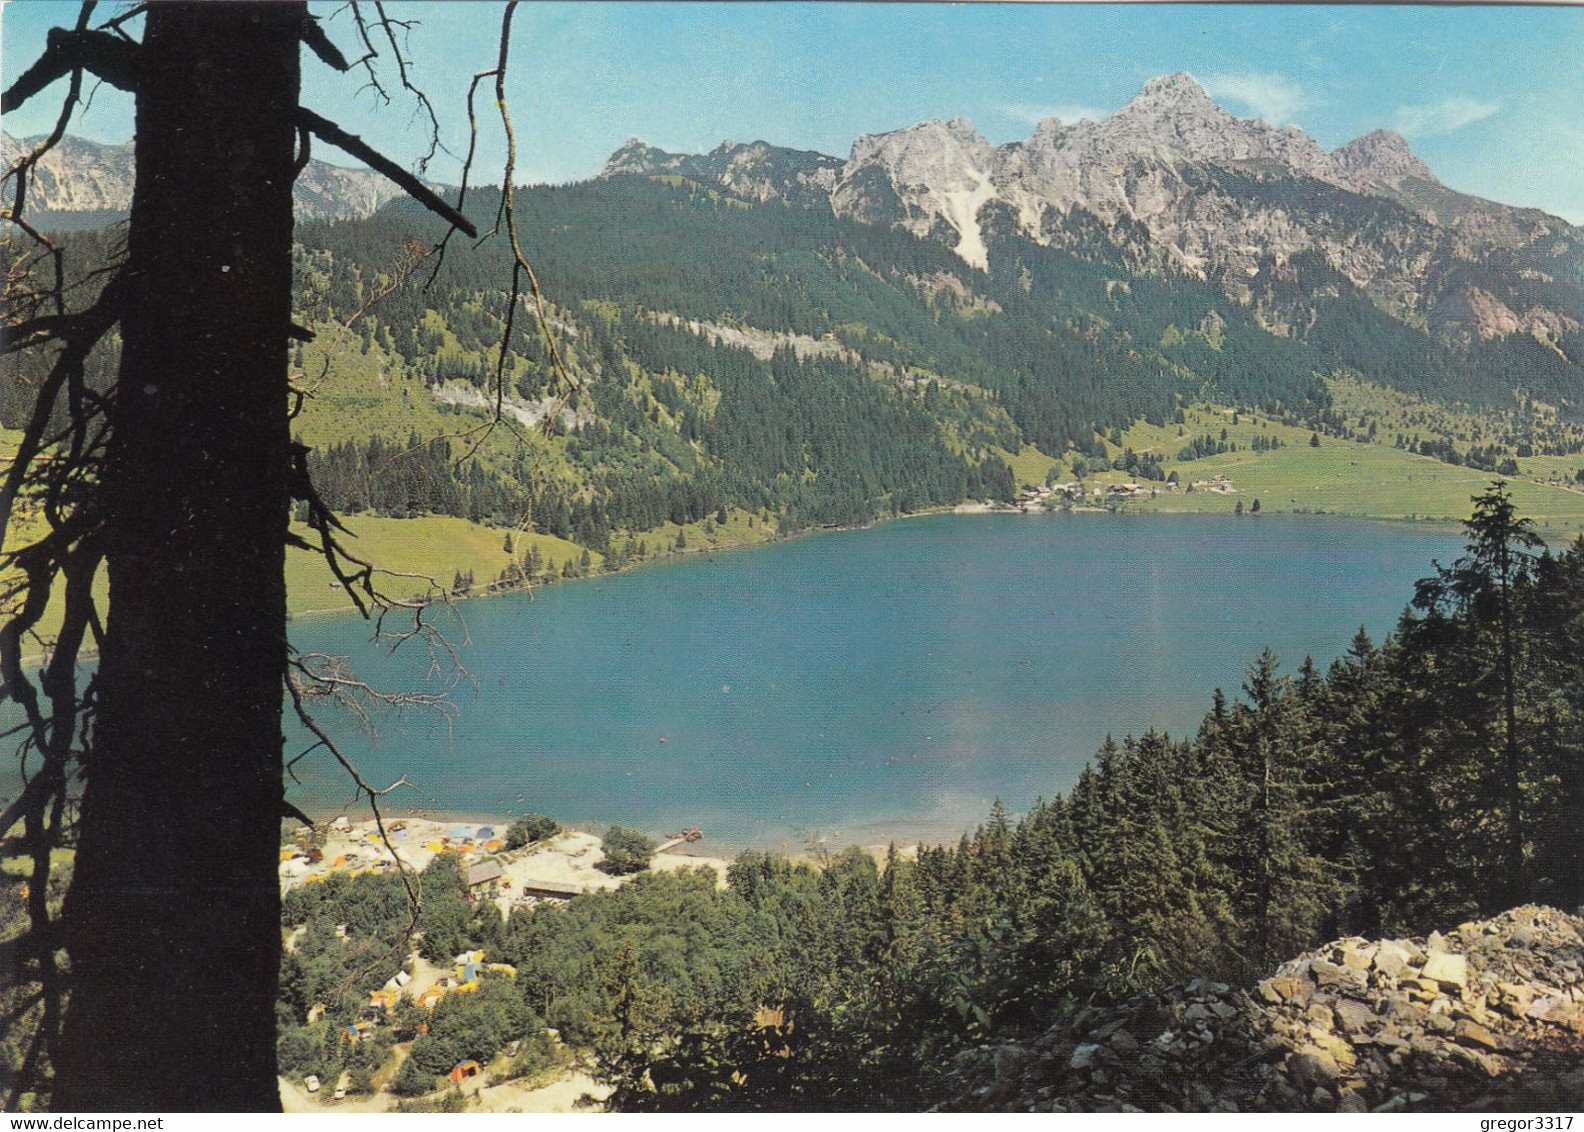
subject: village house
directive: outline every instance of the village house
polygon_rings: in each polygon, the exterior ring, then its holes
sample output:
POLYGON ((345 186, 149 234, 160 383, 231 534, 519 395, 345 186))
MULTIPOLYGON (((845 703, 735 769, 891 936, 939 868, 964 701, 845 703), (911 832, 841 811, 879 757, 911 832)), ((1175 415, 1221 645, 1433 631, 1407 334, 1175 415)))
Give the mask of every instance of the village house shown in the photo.
POLYGON ((464 870, 464 883, 470 894, 492 886, 505 880, 506 875, 499 862, 490 861, 471 866, 464 870))

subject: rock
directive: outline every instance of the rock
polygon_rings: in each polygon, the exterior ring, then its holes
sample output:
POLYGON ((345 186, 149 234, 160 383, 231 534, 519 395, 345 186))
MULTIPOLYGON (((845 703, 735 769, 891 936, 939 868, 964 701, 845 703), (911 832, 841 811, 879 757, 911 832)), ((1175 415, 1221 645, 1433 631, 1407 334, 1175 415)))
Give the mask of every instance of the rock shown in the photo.
POLYGON ((1409 952, 1395 941, 1385 941, 1377 948, 1372 958, 1371 964, 1374 970, 1392 979, 1400 979, 1409 969, 1409 952))
POLYGON ((1531 988, 1504 981, 1497 984, 1495 997, 1493 1004, 1499 1011, 1513 1017, 1523 1017, 1535 996, 1535 992, 1531 988))
POLYGON ((1113 1051, 1119 1054, 1130 1054, 1140 1049, 1140 1044, 1126 1029, 1115 1032, 1108 1040, 1108 1044, 1113 1051))
POLYGON ((1310 966, 1309 975, 1318 986, 1325 987, 1352 986, 1361 985, 1361 973, 1356 971, 1322 959, 1317 959, 1310 966))
POLYGON ((1444 986, 1455 987, 1460 994, 1466 990, 1468 983, 1468 969, 1467 960, 1464 956, 1432 950, 1420 973, 1422 979, 1431 980, 1444 986))
POLYGON ((1353 969, 1364 971, 1371 969, 1374 956, 1374 948, 1368 947, 1350 947, 1345 946, 1341 950, 1340 960, 1343 966, 1353 969))
POLYGON ((1291 976, 1278 975, 1268 979, 1259 984, 1261 997, 1274 1004, 1292 1001, 1302 993, 1303 985, 1299 979, 1291 976))
POLYGON ((1287 1059, 1286 1068, 1296 1081, 1306 1089, 1321 1085, 1328 1085, 1336 1081, 1340 1076, 1340 1069, 1330 1055, 1318 1049, 1297 1052, 1287 1059))
POLYGON ((1351 1071, 1356 1064, 1356 1053, 1349 1043, 1331 1034, 1313 1035, 1314 1045, 1326 1055, 1340 1070, 1351 1071))
POLYGON ((1427 942, 1340 940, 1293 959, 1245 993, 1205 980, 1082 1010, 1077 1019, 1021 1042, 954 1056, 946 1070, 956 1097, 941 1109, 1030 1112, 1169 1111, 1508 1111, 1542 1105, 1577 1107, 1584 1099, 1584 982, 1578 920, 1547 909, 1531 908, 1477 923, 1473 929, 1427 942), (1508 937, 1522 928, 1532 929, 1529 945, 1515 947, 1508 937), (1368 954, 1367 973, 1356 960, 1368 954))
POLYGON ((1457 1021, 1452 1031, 1458 1040, 1469 1045, 1476 1045, 1493 1051, 1499 1048, 1496 1037, 1485 1027, 1471 1020, 1466 1019, 1457 1021))
POLYGON ((1334 1004, 1332 1011, 1338 1025, 1345 1031, 1351 1034, 1359 1032, 1377 1020, 1375 1012, 1362 1003, 1349 999, 1343 999, 1334 1004))
POLYGON ((1470 1003, 1459 1003, 1451 1005, 1449 1011, 1454 1020, 1465 1019, 1484 1025, 1491 1024, 1490 1016, 1482 1005, 1478 1001, 1470 1003))
POLYGON ((1452 1060, 1461 1064, 1487 1078, 1493 1078, 1500 1075, 1500 1069, 1491 1058, 1474 1050, 1460 1046, 1452 1046, 1449 1050, 1452 1060))

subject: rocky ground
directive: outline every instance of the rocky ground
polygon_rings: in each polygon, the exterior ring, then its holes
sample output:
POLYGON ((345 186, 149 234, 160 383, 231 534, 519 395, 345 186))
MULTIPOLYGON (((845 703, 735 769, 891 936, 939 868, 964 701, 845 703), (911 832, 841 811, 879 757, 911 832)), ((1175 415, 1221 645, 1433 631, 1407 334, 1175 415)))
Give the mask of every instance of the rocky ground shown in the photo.
POLYGON ((1200 978, 1108 1008, 1089 1008, 1028 1044, 982 1048, 960 1055, 949 1071, 954 1099, 939 1106, 945 1111, 1276 1111, 1365 1112, 1584 1108, 1584 918, 1527 905, 1449 933, 1409 940, 1342 939, 1287 963, 1250 990, 1200 978))

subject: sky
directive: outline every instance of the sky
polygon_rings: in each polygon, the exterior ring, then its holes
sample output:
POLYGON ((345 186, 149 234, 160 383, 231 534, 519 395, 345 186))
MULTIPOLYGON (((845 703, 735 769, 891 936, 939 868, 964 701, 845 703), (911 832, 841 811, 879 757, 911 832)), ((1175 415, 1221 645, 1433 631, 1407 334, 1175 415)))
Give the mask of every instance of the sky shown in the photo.
MULTIPOLYGON (((513 19, 508 98, 518 136, 517 180, 562 182, 586 179, 630 136, 671 151, 703 152, 726 140, 759 140, 846 157, 855 138, 931 119, 967 116, 993 144, 1027 137, 1041 116, 1098 118, 1119 108, 1152 76, 1187 70, 1231 113, 1301 127, 1329 149, 1380 126, 1400 131, 1446 185, 1503 202, 1538 207, 1584 224, 1584 7, 913 3, 666 3, 522 3, 513 19)), ((414 79, 436 103, 447 147, 459 155, 467 146, 466 90, 472 74, 495 65, 503 4, 471 0, 445 3, 386 3, 391 15, 420 21, 407 35, 414 79)), ((388 106, 363 89, 362 80, 304 58, 304 101, 409 166, 422 152, 423 123, 398 90, 388 106)), ((53 0, 10 0, 0 12, 0 63, 6 86, 39 53, 47 27, 73 20, 77 5, 53 0)), ((70 131, 99 141, 120 142, 131 136, 131 98, 104 87, 70 131)), ((7 133, 24 137, 50 129, 64 83, 3 120, 7 133)), ((487 87, 480 92, 480 170, 498 177, 505 149, 487 87)), ((333 39, 353 58, 356 29, 343 5, 314 3, 333 39)), ((428 170, 435 180, 454 181, 459 162, 442 154, 428 170)), ((95 17, 102 22, 128 5, 106 0, 95 17)), ((353 165, 319 145, 315 155, 353 165)))

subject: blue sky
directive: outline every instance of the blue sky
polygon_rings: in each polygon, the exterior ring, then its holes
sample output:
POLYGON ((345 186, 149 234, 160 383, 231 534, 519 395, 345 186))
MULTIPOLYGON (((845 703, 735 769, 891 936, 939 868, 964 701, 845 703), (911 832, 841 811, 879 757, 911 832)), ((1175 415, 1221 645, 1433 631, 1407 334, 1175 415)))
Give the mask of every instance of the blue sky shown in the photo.
MULTIPOLYGON (((1396 128, 1449 186, 1511 203, 1538 206, 1584 224, 1584 122, 1577 113, 1584 84, 1584 8, 1018 4, 578 3, 521 5, 514 21, 510 98, 519 136, 519 180, 585 179, 630 135, 668 149, 698 151, 729 140, 763 140, 845 156, 855 136, 965 114, 994 143, 1027 136, 1042 113, 1071 118, 1115 111, 1151 76, 1188 70, 1228 109, 1240 115, 1299 125, 1329 149, 1376 127, 1396 128)), ((409 39, 416 77, 437 103, 451 149, 466 149, 465 91, 470 75, 494 63, 501 8, 499 3, 389 4, 390 11, 422 20, 409 39)), ((411 103, 377 106, 352 77, 338 76, 311 59, 305 62, 306 101, 407 163, 420 151, 411 103)), ((47 26, 72 19, 76 3, 12 0, 0 15, 6 83, 38 53, 47 26)), ((72 132, 118 142, 131 135, 130 99, 106 88, 72 132)), ((43 132, 52 121, 52 98, 42 97, 4 121, 13 136, 43 132)), ((487 116, 481 136, 481 167, 498 172, 504 148, 487 116)), ((355 31, 345 12, 328 25, 332 36, 351 54, 355 31)), ((430 171, 439 180, 455 177, 455 164, 441 159, 430 171)), ((101 19, 120 11, 121 4, 102 3, 101 19)))

